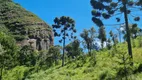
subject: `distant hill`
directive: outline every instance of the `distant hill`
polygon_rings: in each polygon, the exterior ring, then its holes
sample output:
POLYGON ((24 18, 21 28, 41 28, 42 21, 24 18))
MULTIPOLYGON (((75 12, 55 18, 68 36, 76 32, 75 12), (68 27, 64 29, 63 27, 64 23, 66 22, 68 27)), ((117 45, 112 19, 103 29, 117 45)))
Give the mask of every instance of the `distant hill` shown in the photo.
POLYGON ((35 49, 40 50, 44 50, 48 49, 50 45, 53 45, 53 39, 52 28, 47 24, 39 18, 37 16, 21 7, 19 4, 15 3, 11 0, 0 0, 0 27, 3 26, 7 28, 10 33, 12 33, 17 42, 17 44, 19 44, 21 46, 32 44, 35 49))

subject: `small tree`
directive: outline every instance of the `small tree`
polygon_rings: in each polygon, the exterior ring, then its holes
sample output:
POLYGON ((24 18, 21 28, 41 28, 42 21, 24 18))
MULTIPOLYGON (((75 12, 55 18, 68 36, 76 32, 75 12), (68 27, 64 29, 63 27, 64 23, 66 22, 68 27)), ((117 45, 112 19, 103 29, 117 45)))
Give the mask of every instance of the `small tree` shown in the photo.
POLYGON ((133 67, 130 66, 131 62, 129 58, 131 57, 126 53, 128 52, 123 52, 125 51, 121 49, 120 51, 119 49, 117 53, 119 54, 116 54, 116 58, 114 58, 116 63, 118 63, 120 65, 119 68, 118 72, 117 73, 118 79, 123 79, 124 76, 125 80, 129 80, 130 79, 129 76, 129 74, 130 76, 133 71, 132 67, 133 69, 133 67))
POLYGON ((94 45, 95 38, 97 37, 96 33, 96 29, 95 31, 94 27, 91 27, 89 31, 90 35, 90 40, 91 38, 90 43, 91 43, 90 48, 90 53, 94 47, 93 45, 94 45))
POLYGON ((84 29, 84 31, 79 35, 84 39, 84 43, 83 41, 84 44, 84 47, 88 49, 88 53, 90 53, 93 48, 93 46, 96 36, 95 34, 96 32, 93 26, 92 28, 89 29, 91 30, 88 30, 84 29))
POLYGON ((110 37, 107 41, 107 48, 110 50, 112 47, 111 41, 110 37))
POLYGON ((60 48, 57 46, 53 46, 49 48, 48 55, 52 58, 52 62, 56 63, 54 64, 56 65, 59 63, 57 61, 60 55, 60 48))
POLYGON ((139 28, 138 28, 137 24, 133 24, 132 27, 131 31, 132 35, 132 38, 135 38, 133 39, 137 38, 137 33, 139 32, 139 28))
POLYGON ((90 53, 89 48, 90 50, 90 44, 88 36, 89 35, 88 30, 84 29, 82 33, 79 35, 85 40, 83 41, 84 47, 88 49, 88 53, 90 53))
POLYGON ((36 63, 36 54, 34 54, 33 48, 31 46, 25 45, 27 46, 23 46, 20 51, 19 54, 20 54, 19 57, 20 65, 32 66, 30 65, 34 66, 36 63))
POLYGON ((73 36, 73 33, 76 33, 75 24, 75 22, 72 18, 63 16, 59 18, 56 17, 54 20, 54 23, 56 23, 52 25, 54 33, 55 38, 56 37, 60 37, 61 35, 61 40, 58 41, 60 42, 61 44, 63 40, 63 51, 62 62, 62 66, 64 66, 64 62, 65 48, 65 39, 66 41, 67 37, 70 37, 67 39, 72 39, 77 37, 73 36), (60 31, 57 31, 58 30, 60 31))
POLYGON ((99 34, 98 38, 101 40, 101 44, 102 48, 105 46, 103 45, 106 40, 106 34, 105 29, 102 25, 99 29, 99 34))
POLYGON ((66 46, 65 49, 68 53, 68 55, 67 53, 68 57, 74 58, 75 57, 80 56, 82 52, 82 48, 80 48, 80 41, 77 39, 75 40, 66 46))
POLYGON ((116 44, 118 43, 117 34, 114 34, 111 30, 109 34, 110 34, 110 37, 112 37, 112 40, 114 44, 114 45, 116 49, 116 44))

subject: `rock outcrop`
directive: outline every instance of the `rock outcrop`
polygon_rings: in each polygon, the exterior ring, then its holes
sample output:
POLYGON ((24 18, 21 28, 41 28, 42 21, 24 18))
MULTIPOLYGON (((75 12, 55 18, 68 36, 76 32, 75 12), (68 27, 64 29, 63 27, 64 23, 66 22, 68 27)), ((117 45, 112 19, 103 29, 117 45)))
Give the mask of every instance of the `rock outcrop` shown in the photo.
POLYGON ((53 31, 52 33, 52 28, 47 24, 39 18, 37 16, 21 7, 19 4, 15 3, 10 0, 0 0, 0 25, 5 25, 7 29, 11 32, 16 40, 18 45, 22 46, 26 45, 30 45, 33 46, 34 49, 41 50, 46 50, 50 47, 49 46, 53 45, 54 40, 53 31))

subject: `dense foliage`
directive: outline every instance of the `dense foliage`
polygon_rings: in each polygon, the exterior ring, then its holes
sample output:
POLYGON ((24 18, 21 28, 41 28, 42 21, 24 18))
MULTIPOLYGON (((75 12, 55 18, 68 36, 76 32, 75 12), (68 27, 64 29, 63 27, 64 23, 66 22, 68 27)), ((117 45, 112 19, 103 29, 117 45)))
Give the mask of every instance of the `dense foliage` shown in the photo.
POLYGON ((50 68, 45 71, 41 71, 37 73, 35 73, 29 76, 27 79, 32 80, 40 80, 38 79, 45 80, 51 80, 49 79, 58 80, 58 79, 63 80, 69 79, 76 80, 81 80, 85 79, 90 80, 116 80, 114 79, 121 80, 141 80, 142 76, 141 74, 142 70, 141 63, 142 65, 142 58, 141 60, 142 50, 139 46, 138 40, 141 38, 139 37, 133 41, 137 42, 136 43, 136 47, 132 49, 135 51, 134 54, 134 64, 132 68, 130 65, 129 56, 127 53, 127 47, 126 43, 117 44, 117 53, 114 47, 109 50, 96 52, 96 51, 91 52, 94 54, 97 54, 94 56, 94 55, 90 56, 84 55, 84 57, 79 57, 73 60, 67 64, 63 67, 60 67, 60 65, 53 67, 50 68), (94 58, 96 55, 96 62, 93 66, 94 58))

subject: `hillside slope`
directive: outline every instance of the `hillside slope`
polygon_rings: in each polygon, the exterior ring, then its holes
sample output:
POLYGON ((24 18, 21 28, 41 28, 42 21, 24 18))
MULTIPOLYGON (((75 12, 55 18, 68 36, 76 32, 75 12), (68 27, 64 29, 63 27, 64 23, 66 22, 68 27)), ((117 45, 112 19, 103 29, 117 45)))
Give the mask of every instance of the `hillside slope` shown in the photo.
MULTIPOLYGON (((97 55, 92 55, 90 58, 89 56, 85 58, 85 62, 83 59, 84 58, 78 58, 78 60, 74 60, 70 63, 63 67, 59 67, 59 66, 49 69, 45 71, 41 71, 38 73, 33 74, 26 79, 27 80, 119 80, 123 79, 126 80, 125 77, 123 67, 125 65, 118 63, 121 62, 123 63, 123 57, 118 57, 118 55, 121 56, 123 55, 123 51, 126 57, 128 53, 125 53, 127 51, 126 44, 121 44, 117 46, 117 50, 118 50, 115 54, 113 51, 115 50, 110 50, 98 52, 94 52, 92 53, 97 55), (96 64, 94 64, 95 58, 96 56, 96 64)), ((133 47, 133 52, 134 60, 133 58, 134 64, 134 66, 132 67, 128 64, 126 64, 128 71, 131 71, 128 74, 128 80, 141 80, 142 78, 141 72, 142 70, 142 66, 141 68, 142 62, 142 49, 137 47, 135 47, 134 49, 133 47)))
POLYGON ((52 28, 47 24, 39 18, 37 16, 21 7, 19 4, 15 3, 10 0, 0 0, 0 25, 2 25, 6 27, 14 36, 14 37, 17 41, 17 45, 18 44, 23 46, 29 44, 28 41, 30 40, 34 41, 33 46, 34 47, 39 50, 45 49, 46 50, 51 45, 53 45, 53 39, 52 28))
POLYGON ((105 50, 97 52, 95 51, 93 51, 91 56, 87 55, 78 57, 78 58, 70 60, 72 61, 67 61, 65 66, 61 68, 61 64, 57 66, 52 66, 51 68, 43 70, 31 72, 32 68, 25 67, 23 66, 19 66, 13 69, 6 73, 5 72, 4 79, 6 80, 10 80, 8 79, 14 80, 23 79, 24 77, 24 80, 126 80, 126 76, 128 80, 141 80, 142 78, 142 50, 138 43, 139 39, 137 40, 135 40, 136 47, 133 48, 133 62, 134 62, 133 66, 130 66, 127 50, 127 44, 125 43, 121 43, 117 45, 117 49, 113 48, 110 50, 105 49, 105 50), (124 65, 124 60, 126 60, 125 63, 124 65), (15 75, 18 73, 20 75, 15 75), (125 70, 125 66, 126 68, 126 73, 125 70))
MULTIPOLYGON (((86 63, 80 60, 73 61, 71 64, 67 64, 66 66, 62 67, 57 67, 51 68, 45 71, 41 71, 37 73, 35 73, 29 76, 26 80, 122 80, 120 79, 125 80, 125 76, 123 68, 123 65, 121 65, 118 63, 116 61, 117 58, 116 57, 112 57, 112 55, 109 55, 108 52, 100 52, 102 53, 97 53, 97 57, 96 55, 97 62, 96 65, 92 65, 93 63, 93 57, 87 57, 86 63)), ((142 49, 140 48, 136 48, 132 49, 136 52, 134 52, 134 65, 132 69, 127 76, 128 78, 128 80, 140 80, 142 79, 142 75, 141 72, 137 71, 140 69, 141 71, 142 67, 139 66, 142 64, 142 49), (136 70, 136 74, 135 72, 136 70)), ((127 66, 129 66, 128 64, 127 66)))

